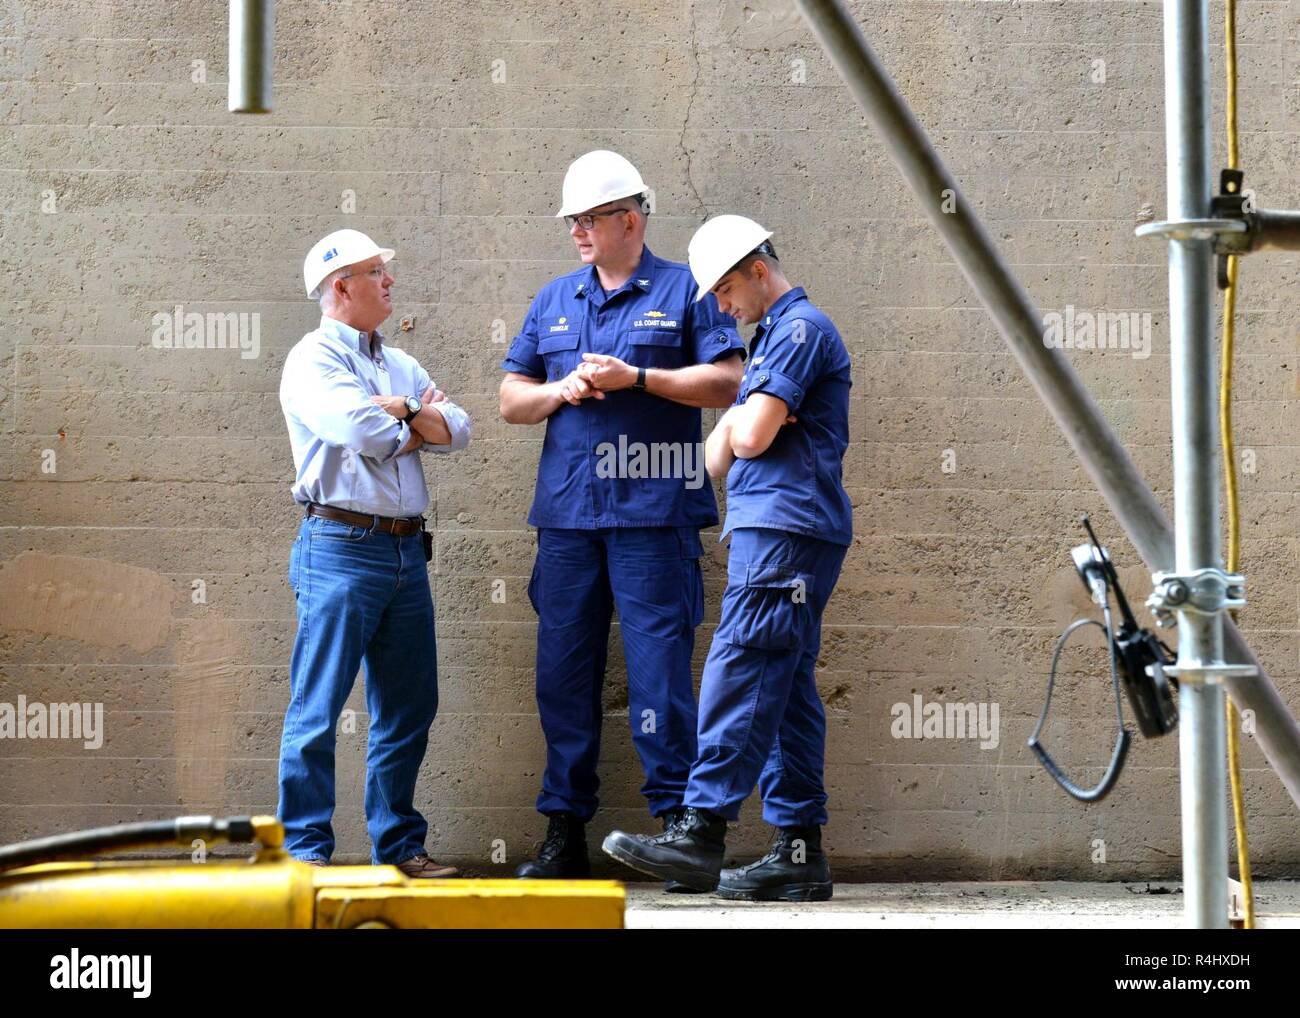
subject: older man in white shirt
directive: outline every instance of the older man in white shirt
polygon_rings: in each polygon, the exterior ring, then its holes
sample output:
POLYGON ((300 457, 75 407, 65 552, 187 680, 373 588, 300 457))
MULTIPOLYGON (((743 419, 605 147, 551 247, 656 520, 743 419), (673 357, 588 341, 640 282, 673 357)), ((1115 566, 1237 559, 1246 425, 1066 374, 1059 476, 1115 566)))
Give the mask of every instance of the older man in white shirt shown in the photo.
POLYGON ((339 230, 322 239, 310 250, 304 265, 305 290, 322 304, 321 325, 298 342, 287 356, 279 392, 297 472, 292 494, 305 510, 290 558, 290 581, 297 602, 298 628, 291 660, 290 691, 281 744, 279 815, 286 828, 286 849, 298 860, 324 866, 333 852, 335 728, 358 671, 364 665, 369 728, 365 806, 374 864, 394 864, 411 877, 444 877, 457 871, 430 860, 424 847, 428 824, 414 806, 414 788, 438 701, 434 612, 427 572, 431 541, 423 520, 429 497, 418 452, 452 452, 468 445, 471 425, 466 414, 436 389, 429 375, 411 355, 387 345, 377 329, 392 313, 390 260, 395 254, 356 230, 339 230))

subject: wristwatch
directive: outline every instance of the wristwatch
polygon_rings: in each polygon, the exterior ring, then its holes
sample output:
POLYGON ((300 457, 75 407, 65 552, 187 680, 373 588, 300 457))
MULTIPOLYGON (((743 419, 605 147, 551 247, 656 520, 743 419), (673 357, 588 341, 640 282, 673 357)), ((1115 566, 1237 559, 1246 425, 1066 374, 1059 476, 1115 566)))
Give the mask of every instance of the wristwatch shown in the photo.
POLYGON ((408 412, 406 416, 403 420, 404 423, 408 423, 418 415, 422 409, 422 403, 418 398, 412 397, 406 397, 405 402, 408 412))
POLYGON ((646 386, 646 382, 647 372, 645 367, 638 367, 636 380, 633 385, 634 388, 645 390, 646 386))

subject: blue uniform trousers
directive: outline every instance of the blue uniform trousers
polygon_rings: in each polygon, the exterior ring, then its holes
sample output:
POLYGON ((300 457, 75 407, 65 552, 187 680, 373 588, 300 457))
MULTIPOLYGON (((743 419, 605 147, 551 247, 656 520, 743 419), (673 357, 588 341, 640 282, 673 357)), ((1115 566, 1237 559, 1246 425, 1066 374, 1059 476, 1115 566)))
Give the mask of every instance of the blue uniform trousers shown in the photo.
POLYGON ((706 662, 701 683, 698 733, 699 755, 692 768, 684 805, 712 810, 730 820, 737 820, 741 804, 758 782, 762 798, 764 820, 777 827, 821 825, 827 821, 823 776, 826 724, 813 673, 820 644, 822 616, 848 549, 844 546, 793 533, 761 528, 737 528, 732 533, 721 619, 706 662))
POLYGON ((618 610, 628 681, 628 707, 633 742, 646 776, 642 790, 655 817, 680 804, 696 749, 696 708, 691 671, 694 631, 704 615, 699 533, 695 527, 624 527, 593 530, 541 528, 529 595, 539 619, 536 667, 536 695, 548 758, 536 809, 545 814, 569 812, 586 823, 598 808, 598 763, 602 716, 602 691, 612 610, 618 610))
POLYGON ((295 858, 328 860, 334 849, 333 827, 336 725, 360 668, 364 663, 366 701, 369 718, 365 807, 374 864, 403 862, 424 851, 427 822, 413 805, 415 786, 438 701, 434 610, 420 535, 396 536, 317 517, 304 518, 290 558, 290 581, 297 601, 298 627, 290 665, 291 697, 284 722, 279 769, 279 816, 286 829, 286 848, 295 858))

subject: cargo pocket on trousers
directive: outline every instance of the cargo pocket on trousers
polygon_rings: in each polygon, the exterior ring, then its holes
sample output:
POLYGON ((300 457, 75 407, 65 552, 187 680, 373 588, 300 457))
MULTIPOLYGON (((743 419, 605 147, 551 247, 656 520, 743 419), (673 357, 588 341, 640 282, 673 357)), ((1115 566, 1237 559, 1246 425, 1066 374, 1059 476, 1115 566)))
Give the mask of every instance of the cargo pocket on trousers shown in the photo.
POLYGON ((697 527, 685 527, 678 530, 680 555, 686 570, 686 575, 684 587, 686 598, 686 609, 691 630, 696 629, 703 621, 705 609, 705 598, 703 572, 700 560, 704 552, 697 527))
POLYGON ((750 565, 743 586, 731 586, 724 599, 724 615, 716 636, 736 645, 771 650, 790 650, 800 645, 810 617, 808 598, 811 576, 787 566, 773 565, 750 565))
POLYGON ((699 559, 695 558, 685 563, 688 573, 687 587, 688 603, 688 615, 690 622, 690 629, 694 630, 702 623, 704 616, 705 599, 703 575, 702 569, 699 559))
POLYGON ((535 613, 540 617, 536 593, 538 584, 540 553, 535 559, 527 589, 528 597, 535 613))

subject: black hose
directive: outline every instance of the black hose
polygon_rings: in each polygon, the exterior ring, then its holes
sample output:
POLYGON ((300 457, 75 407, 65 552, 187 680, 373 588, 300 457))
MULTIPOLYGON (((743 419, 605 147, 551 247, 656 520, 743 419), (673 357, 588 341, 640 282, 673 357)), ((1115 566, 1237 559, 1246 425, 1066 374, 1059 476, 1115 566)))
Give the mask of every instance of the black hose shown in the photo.
POLYGON ((1057 641, 1052 660, 1045 703, 1037 725, 1027 744, 1049 775, 1070 795, 1079 801, 1094 802, 1101 800, 1113 789, 1122 771, 1131 739, 1131 733, 1125 728, 1117 667, 1117 653, 1108 596, 1101 603, 1105 624, 1089 619, 1079 619, 1068 626, 1057 641), (1085 789, 1074 783, 1054 760, 1038 739, 1047 718, 1060 655, 1069 637, 1077 630, 1087 625, 1097 626, 1106 633, 1111 677, 1116 706, 1119 732, 1109 765, 1100 782, 1091 789, 1085 789))
POLYGON ((0 871, 50 862, 82 858, 107 852, 167 846, 188 848, 196 838, 209 843, 248 843, 256 840, 251 817, 216 818, 209 816, 189 816, 168 820, 130 823, 52 836, 0 847, 0 871))

